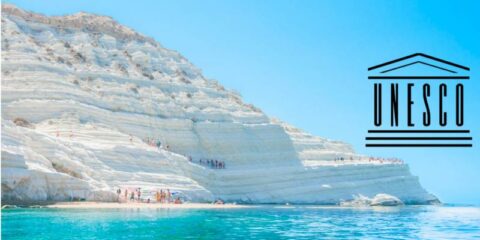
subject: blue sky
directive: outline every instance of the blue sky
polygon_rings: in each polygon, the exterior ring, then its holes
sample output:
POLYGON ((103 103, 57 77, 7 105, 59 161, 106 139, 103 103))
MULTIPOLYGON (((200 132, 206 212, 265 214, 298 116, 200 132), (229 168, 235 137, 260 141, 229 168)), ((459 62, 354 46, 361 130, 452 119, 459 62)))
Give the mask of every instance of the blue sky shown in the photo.
POLYGON ((358 152, 378 156, 397 156, 408 162, 413 173, 419 176, 424 187, 445 202, 454 203, 480 204, 480 131, 479 127, 480 117, 480 72, 477 67, 480 63, 480 18, 478 13, 480 2, 475 1, 268 1, 55 1, 8 1, 26 9, 51 15, 60 15, 82 11, 111 16, 120 22, 146 35, 153 37, 164 46, 178 51, 203 70, 206 77, 218 80, 227 87, 239 91, 247 102, 253 103, 270 115, 286 121, 314 134, 351 143, 358 152), (465 126, 472 130, 474 148, 442 149, 427 148, 423 149, 377 149, 364 147, 366 131, 372 127, 372 84, 366 79, 368 67, 416 52, 422 52, 471 67, 471 80, 465 82, 465 126))

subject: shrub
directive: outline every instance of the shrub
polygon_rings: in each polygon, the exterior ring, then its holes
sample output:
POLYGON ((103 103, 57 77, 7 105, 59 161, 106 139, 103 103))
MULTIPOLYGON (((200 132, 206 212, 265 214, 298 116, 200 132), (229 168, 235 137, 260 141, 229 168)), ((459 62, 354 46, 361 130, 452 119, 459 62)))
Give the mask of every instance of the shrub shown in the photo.
POLYGON ((76 178, 82 179, 82 176, 78 173, 63 166, 63 165, 52 162, 52 167, 58 172, 64 173, 76 178))
POLYGON ((138 94, 138 87, 136 86, 132 86, 134 87, 131 87, 128 89, 136 94, 138 94))
POLYGON ((74 57, 77 61, 84 62, 86 61, 86 59, 81 53, 77 52, 74 54, 74 57))
POLYGON ((121 64, 117 64, 116 67, 117 65, 117 69, 125 75, 128 75, 128 72, 125 66, 121 64))
POLYGON ((182 78, 181 76, 180 81, 186 84, 191 84, 191 81, 183 77, 182 78))
POLYGON ((132 59, 132 57, 128 52, 126 49, 124 52, 123 52, 126 57, 130 60, 132 59))
POLYGON ((153 75, 152 75, 148 73, 144 72, 141 74, 145 77, 150 78, 148 79, 153 80, 154 79, 153 75))
POLYGON ((57 57, 57 62, 59 63, 63 63, 61 64, 65 63, 65 62, 64 58, 60 57, 57 57))
POLYGON ((18 126, 31 128, 33 127, 32 124, 31 124, 25 119, 17 117, 13 120, 14 124, 18 126))

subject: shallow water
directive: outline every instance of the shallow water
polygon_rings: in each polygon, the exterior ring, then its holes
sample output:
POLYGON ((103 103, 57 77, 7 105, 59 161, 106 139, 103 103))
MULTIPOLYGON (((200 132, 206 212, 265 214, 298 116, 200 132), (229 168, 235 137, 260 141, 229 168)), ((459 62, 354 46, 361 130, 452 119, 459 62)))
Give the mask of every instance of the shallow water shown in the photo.
POLYGON ((480 208, 474 207, 417 206, 386 208, 347 208, 304 206, 283 207, 277 206, 262 206, 258 208, 236 209, 107 209, 2 209, 2 239, 161 239, 178 239, 182 238, 201 239, 326 239, 337 238, 348 239, 480 239, 480 208))

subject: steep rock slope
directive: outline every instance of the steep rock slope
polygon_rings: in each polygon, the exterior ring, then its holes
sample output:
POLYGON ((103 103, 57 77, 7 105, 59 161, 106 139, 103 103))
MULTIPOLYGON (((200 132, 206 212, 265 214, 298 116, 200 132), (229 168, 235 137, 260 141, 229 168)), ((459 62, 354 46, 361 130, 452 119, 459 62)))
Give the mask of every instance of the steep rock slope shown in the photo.
POLYGON ((2 200, 11 202, 56 201, 75 199, 116 201, 115 188, 142 188, 147 194, 158 189, 170 189, 193 201, 209 201, 219 198, 229 201, 257 203, 337 203, 360 195, 371 197, 379 193, 392 194, 407 203, 429 203, 437 200, 420 186, 417 177, 411 175, 407 165, 396 161, 372 161, 355 153, 348 144, 313 136, 277 120, 271 119, 252 105, 243 103, 239 95, 224 88, 215 81, 206 79, 199 70, 178 53, 164 48, 152 39, 141 35, 107 17, 83 13, 65 16, 50 17, 25 11, 4 3, 2 18, 2 200), (214 159, 225 164, 225 168, 215 169, 204 163, 214 159), (350 161, 335 161, 340 157, 350 161))

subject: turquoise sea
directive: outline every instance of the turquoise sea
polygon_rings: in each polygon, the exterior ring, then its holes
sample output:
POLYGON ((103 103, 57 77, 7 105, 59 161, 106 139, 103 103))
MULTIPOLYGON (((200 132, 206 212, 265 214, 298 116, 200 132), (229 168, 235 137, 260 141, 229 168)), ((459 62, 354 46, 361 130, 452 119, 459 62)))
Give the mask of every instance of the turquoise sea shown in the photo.
POLYGON ((306 206, 261 206, 256 208, 238 209, 127 209, 39 209, 27 208, 2 210, 1 235, 3 239, 151 239, 298 239, 480 239, 480 207, 439 206, 417 206, 378 208, 349 208, 306 206))

